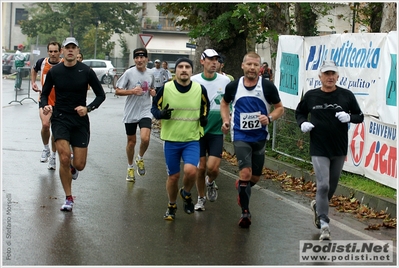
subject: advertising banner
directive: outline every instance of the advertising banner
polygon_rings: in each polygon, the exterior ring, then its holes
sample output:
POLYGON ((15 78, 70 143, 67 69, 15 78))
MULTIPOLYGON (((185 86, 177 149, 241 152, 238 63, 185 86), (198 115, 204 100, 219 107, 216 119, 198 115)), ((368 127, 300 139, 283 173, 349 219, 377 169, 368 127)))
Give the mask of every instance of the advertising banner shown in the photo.
POLYGON ((337 85, 353 92, 365 117, 364 124, 351 124, 348 134, 349 138, 348 155, 344 170, 363 175, 378 182, 391 187, 397 189, 397 140, 396 133, 398 120, 397 97, 397 61, 398 39, 397 32, 384 33, 333 34, 333 35, 310 37, 288 36, 280 36, 277 55, 275 83, 278 89, 283 104, 285 108, 295 109, 303 94, 312 89, 321 87, 319 76, 319 70, 324 60, 333 60, 337 64, 339 75, 337 85))
POLYGON ((276 61, 279 66, 275 75, 275 81, 279 81, 277 88, 279 89, 279 94, 285 107, 292 109, 295 109, 302 95, 305 75, 303 64, 303 50, 304 38, 300 36, 281 36, 282 41, 278 42, 278 51, 282 51, 277 56, 276 61))
POLYGON ((380 121, 370 116, 366 116, 364 122, 361 124, 351 124, 349 132, 349 145, 347 158, 344 165, 344 170, 354 173, 359 174, 372 179, 380 183, 396 189, 397 187, 397 127, 380 121))

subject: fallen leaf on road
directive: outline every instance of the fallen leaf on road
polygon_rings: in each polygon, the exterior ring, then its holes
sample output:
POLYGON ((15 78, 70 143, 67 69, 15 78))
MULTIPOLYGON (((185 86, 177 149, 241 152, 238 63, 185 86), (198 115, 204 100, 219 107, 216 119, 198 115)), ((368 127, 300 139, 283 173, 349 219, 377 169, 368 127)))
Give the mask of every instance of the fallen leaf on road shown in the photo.
MULTIPOLYGON (((354 197, 354 193, 351 193, 349 197, 343 196, 334 196, 331 198, 329 206, 334 208, 341 213, 353 213, 357 219, 379 219, 383 220, 383 223, 373 224, 368 224, 370 225, 364 229, 369 230, 379 230, 380 227, 391 228, 396 228, 396 218, 390 218, 390 215, 383 210, 378 212, 362 203, 358 199, 354 197)), ((285 172, 280 174, 273 170, 263 167, 262 174, 266 180, 269 179, 280 182, 280 185, 284 191, 289 192, 289 191, 303 193, 307 196, 313 199, 315 198, 316 190, 316 183, 312 181, 305 181, 304 177, 296 178, 285 172)), ((228 152, 224 151, 222 157, 233 165, 237 165, 237 160, 235 156, 231 156, 228 152)))

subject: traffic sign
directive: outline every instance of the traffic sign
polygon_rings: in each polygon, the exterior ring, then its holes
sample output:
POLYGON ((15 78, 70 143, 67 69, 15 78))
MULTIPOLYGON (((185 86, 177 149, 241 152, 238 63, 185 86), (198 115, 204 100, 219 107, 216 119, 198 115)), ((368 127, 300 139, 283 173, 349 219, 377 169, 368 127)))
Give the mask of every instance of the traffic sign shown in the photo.
POLYGON ((186 48, 189 48, 196 49, 196 45, 195 44, 187 43, 186 44, 186 48))
POLYGON ((144 46, 146 47, 150 41, 152 39, 153 35, 147 34, 139 34, 139 36, 144 46))

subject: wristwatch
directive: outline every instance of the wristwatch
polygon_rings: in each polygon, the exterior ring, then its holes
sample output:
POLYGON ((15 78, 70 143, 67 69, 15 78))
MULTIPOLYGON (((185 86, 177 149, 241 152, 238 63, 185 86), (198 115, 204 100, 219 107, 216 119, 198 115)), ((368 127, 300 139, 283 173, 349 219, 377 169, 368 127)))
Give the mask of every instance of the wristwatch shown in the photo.
POLYGON ((87 114, 88 113, 92 111, 92 108, 89 106, 86 106, 87 110, 87 114))
POLYGON ((273 122, 272 121, 272 116, 268 116, 269 123, 273 122))

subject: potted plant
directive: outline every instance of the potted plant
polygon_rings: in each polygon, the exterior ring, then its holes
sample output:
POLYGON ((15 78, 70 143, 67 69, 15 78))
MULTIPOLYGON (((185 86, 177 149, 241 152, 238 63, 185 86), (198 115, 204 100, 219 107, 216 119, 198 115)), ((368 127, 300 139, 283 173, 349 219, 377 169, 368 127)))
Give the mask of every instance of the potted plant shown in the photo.
POLYGON ((145 20, 145 28, 150 29, 152 24, 152 22, 151 18, 147 17, 145 20))
POLYGON ((157 29, 159 22, 157 21, 153 21, 152 23, 152 27, 150 28, 154 29, 157 29))

